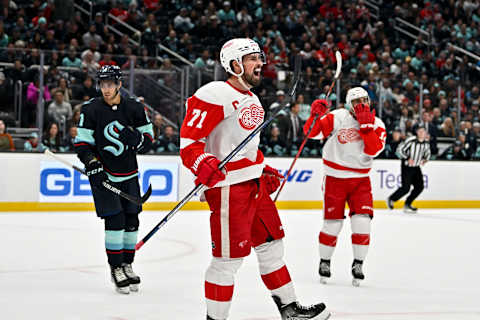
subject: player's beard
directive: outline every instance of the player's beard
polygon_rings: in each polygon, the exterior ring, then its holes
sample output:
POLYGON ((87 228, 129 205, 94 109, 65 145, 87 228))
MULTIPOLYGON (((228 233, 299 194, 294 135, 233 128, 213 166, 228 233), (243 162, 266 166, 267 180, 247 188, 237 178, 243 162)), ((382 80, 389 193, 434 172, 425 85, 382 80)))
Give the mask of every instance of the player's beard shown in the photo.
POLYGON ((242 78, 249 86, 254 87, 259 86, 261 83, 262 77, 261 73, 258 78, 259 79, 255 79, 254 76, 253 71, 250 75, 244 74, 242 78))

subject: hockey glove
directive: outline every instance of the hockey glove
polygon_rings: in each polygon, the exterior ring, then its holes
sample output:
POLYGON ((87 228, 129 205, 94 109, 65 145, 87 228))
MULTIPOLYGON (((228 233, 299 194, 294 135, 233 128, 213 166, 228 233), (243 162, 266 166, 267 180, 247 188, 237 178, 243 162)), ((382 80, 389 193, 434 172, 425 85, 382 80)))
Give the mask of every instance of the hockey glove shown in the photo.
POLYGON ((361 133, 367 133, 373 130, 375 121, 375 110, 370 111, 369 105, 365 104, 357 104, 354 108, 355 115, 359 124, 361 133))
POLYGON ((143 137, 141 133, 137 130, 131 127, 126 126, 121 132, 120 130, 119 137, 120 141, 126 145, 133 147, 138 148, 141 143, 142 143, 143 137))
POLYGON ((103 166, 100 161, 96 160, 98 159, 93 159, 87 164, 85 168, 85 172, 89 179, 90 185, 93 187, 102 188, 102 183, 108 179, 108 178, 103 168, 103 166))
POLYGON ((284 177, 278 170, 267 165, 266 165, 263 170, 262 179, 265 185, 266 191, 270 194, 274 193, 278 188, 280 186, 280 182, 284 177))
POLYGON ((320 117, 324 115, 329 109, 329 103, 327 100, 323 99, 317 99, 312 103, 311 107, 310 116, 313 117, 317 116, 318 115, 320 117))
POLYGON ((218 169, 220 162, 216 157, 212 156, 208 156, 199 163, 197 173, 197 178, 195 181, 195 185, 200 183, 208 187, 212 187, 221 181, 225 179, 225 173, 218 169))

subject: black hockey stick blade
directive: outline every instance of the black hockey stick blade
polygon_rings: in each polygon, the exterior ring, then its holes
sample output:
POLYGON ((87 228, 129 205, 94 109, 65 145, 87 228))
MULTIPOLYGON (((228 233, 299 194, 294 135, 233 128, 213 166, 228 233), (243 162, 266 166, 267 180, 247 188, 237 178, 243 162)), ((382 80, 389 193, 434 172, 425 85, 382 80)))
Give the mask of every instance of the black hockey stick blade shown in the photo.
POLYGON ((145 203, 151 195, 152 193, 152 188, 151 184, 150 184, 146 192, 141 198, 141 203, 145 203))

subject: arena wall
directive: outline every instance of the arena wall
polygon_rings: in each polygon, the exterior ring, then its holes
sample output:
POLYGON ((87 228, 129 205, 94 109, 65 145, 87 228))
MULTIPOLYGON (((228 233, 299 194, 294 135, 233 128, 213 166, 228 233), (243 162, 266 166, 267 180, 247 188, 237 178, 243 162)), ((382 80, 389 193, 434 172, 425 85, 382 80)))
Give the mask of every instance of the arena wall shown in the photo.
MULTIPOLYGON (((64 211, 89 210, 93 208, 88 182, 86 178, 43 154, 3 153, 0 157, 0 167, 4 168, 0 180, 0 211, 64 211)), ((415 203, 418 207, 429 208, 480 208, 480 193, 476 184, 480 181, 480 162, 431 161, 424 168, 425 190, 415 203)), ((150 182, 153 187, 153 194, 144 207, 145 210, 169 210, 194 187, 192 173, 183 167, 179 156, 139 156, 140 182, 143 193, 150 182)), ((323 176, 321 159, 308 159, 304 158, 297 161, 293 173, 282 192, 277 205, 281 209, 322 209, 322 193, 321 188, 323 176)), ((400 184, 400 160, 375 160, 371 175, 375 208, 385 208, 385 199, 400 184)), ((265 162, 285 173, 293 158, 267 158, 265 162)), ((206 204, 199 201, 199 197, 194 197, 183 209, 207 209, 206 204)), ((81 166, 74 154, 63 154, 62 157, 81 166)), ((404 202, 398 202, 398 207, 402 206, 404 202)))

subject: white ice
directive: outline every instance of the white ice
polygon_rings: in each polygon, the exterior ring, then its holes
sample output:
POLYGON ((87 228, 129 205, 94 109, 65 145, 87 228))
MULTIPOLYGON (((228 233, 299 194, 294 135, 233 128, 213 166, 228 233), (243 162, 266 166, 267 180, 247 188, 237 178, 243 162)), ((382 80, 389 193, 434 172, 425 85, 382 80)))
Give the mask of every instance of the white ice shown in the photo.
MULTIPOLYGON (((140 293, 121 295, 113 291, 105 258, 102 222, 91 212, 73 213, 0 213, 0 234, 4 240, 0 256, 0 319, 106 319, 110 320, 187 319, 205 319, 205 308, 203 296, 203 276, 210 259, 210 242, 207 212, 181 211, 150 239, 138 253, 134 268, 142 279, 140 293)), ((320 284, 317 272, 318 262, 318 233, 322 223, 320 211, 282 211, 281 216, 286 232, 286 259, 300 302, 307 304, 323 301, 332 312, 332 319, 353 320, 405 319, 410 320, 461 320, 480 319, 480 210, 423 210, 415 215, 378 210, 373 221, 372 243, 364 268, 366 279, 359 288, 351 287, 350 267, 352 260, 349 223, 344 225, 332 263, 332 277, 327 285, 320 284)), ((233 301, 229 320, 267 320, 280 319, 274 304, 259 277, 255 258, 253 253, 245 261, 237 276, 233 301)), ((141 217, 140 238, 165 216, 165 212, 144 212, 141 217)))

